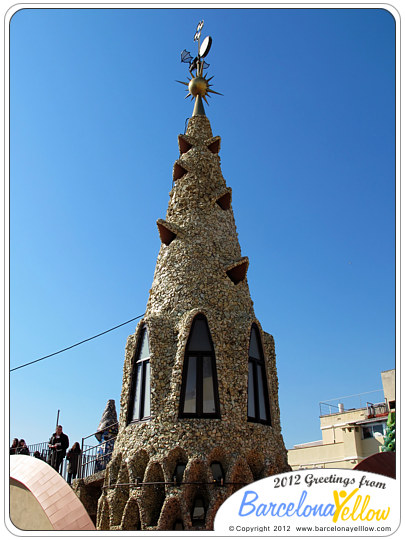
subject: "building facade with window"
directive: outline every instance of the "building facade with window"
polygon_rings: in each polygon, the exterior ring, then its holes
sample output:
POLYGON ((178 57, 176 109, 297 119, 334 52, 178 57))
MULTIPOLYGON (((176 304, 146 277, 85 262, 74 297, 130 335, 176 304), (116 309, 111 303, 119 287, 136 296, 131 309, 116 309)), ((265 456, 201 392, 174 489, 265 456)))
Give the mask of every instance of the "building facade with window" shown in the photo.
POLYGON ((274 339, 264 331, 255 315, 246 277, 249 260, 241 254, 231 203, 231 191, 222 175, 219 156, 220 137, 212 135, 210 123, 201 104, 189 120, 186 133, 178 136, 180 155, 173 167, 173 183, 166 218, 156 220, 161 245, 145 314, 126 345, 118 436, 111 461, 107 467, 103 491, 98 503, 97 528, 109 530, 211 530, 216 512, 225 499, 245 484, 270 475, 290 470, 281 431, 274 339))
POLYGON ((381 373, 383 389, 377 393, 362 394, 340 398, 333 403, 322 403, 320 421, 320 426, 322 433, 322 440, 295 445, 292 449, 288 450, 288 461, 293 470, 309 468, 345 468, 352 469, 364 459, 381 451, 384 435, 386 434, 388 413, 395 408, 395 370, 389 370, 381 373), (355 400, 364 402, 364 406, 352 406, 355 400), (345 402, 351 404, 350 406, 345 406, 345 402))

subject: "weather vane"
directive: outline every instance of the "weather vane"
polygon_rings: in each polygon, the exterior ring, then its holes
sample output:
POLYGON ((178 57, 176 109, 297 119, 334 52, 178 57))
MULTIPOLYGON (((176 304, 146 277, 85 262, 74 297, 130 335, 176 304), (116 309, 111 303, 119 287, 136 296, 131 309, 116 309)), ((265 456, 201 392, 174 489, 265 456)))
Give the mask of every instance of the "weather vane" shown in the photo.
POLYGON ((198 42, 198 55, 193 59, 190 53, 184 49, 181 53, 181 62, 188 63, 189 65, 189 71, 192 78, 188 78, 188 82, 176 81, 187 86, 189 91, 185 97, 192 96, 192 100, 196 97, 196 103, 194 109, 193 116, 200 114, 204 115, 205 114, 201 98, 208 104, 207 98, 209 93, 221 94, 211 89, 209 82, 213 77, 206 79, 203 73, 204 69, 206 69, 210 66, 203 60, 209 53, 212 43, 212 38, 208 35, 200 45, 201 31, 204 25, 204 21, 203 20, 198 23, 194 37, 194 41, 198 42))

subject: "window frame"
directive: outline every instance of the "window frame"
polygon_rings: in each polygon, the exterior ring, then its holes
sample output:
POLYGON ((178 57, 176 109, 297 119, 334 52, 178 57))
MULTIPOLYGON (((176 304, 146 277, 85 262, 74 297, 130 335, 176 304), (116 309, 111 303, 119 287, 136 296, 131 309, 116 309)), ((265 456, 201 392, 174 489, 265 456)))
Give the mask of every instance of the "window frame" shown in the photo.
POLYGON ((271 418, 270 396, 268 388, 266 365, 263 350, 261 335, 257 324, 253 323, 250 331, 248 355, 248 366, 252 363, 253 383, 253 393, 255 416, 249 416, 249 369, 248 372, 247 399, 247 418, 248 422, 264 424, 265 425, 272 425, 271 418), (260 418, 259 388, 258 373, 259 368, 261 373, 264 403, 265 407, 266 419, 260 418), (252 335, 255 331, 258 344, 260 359, 250 356, 250 351, 252 335))
POLYGON ((221 418, 220 409, 217 372, 216 367, 216 360, 214 347, 207 319, 203 314, 197 314, 194 318, 190 330, 186 345, 184 357, 182 380, 179 410, 179 418, 198 418, 217 419, 221 418), (203 408, 203 366, 204 358, 210 358, 213 388, 215 412, 211 413, 204 413, 203 408), (187 382, 188 378, 189 361, 190 357, 196 357, 196 400, 196 413, 184 412, 187 382), (211 347, 211 350, 198 351, 188 350, 196 320, 204 320, 208 331, 208 336, 211 347))
POLYGON ((149 388, 146 388, 146 380, 147 365, 148 363, 150 368, 150 345, 147 327, 145 323, 140 330, 132 367, 132 373, 131 388, 129 398, 129 404, 127 418, 127 425, 134 424, 146 421, 151 418, 150 405, 151 407, 150 396, 150 369, 149 371, 149 388), (136 391, 138 380, 138 365, 141 365, 140 374, 141 381, 140 388, 139 414, 139 418, 133 419, 135 405, 136 391), (148 341, 149 357, 140 359, 141 348, 145 338, 145 334, 148 341), (145 410, 146 394, 149 390, 149 415, 144 417, 145 410))
POLYGON ((381 422, 376 422, 368 424, 361 426, 362 428, 362 440, 375 439, 375 434, 377 433, 385 437, 386 435, 387 430, 387 426, 386 421, 379 421, 381 422), (379 431, 376 431, 375 427, 381 425, 382 427, 383 431, 382 435, 379 431), (364 430, 369 428, 370 432, 370 435, 364 436, 365 434, 364 430))

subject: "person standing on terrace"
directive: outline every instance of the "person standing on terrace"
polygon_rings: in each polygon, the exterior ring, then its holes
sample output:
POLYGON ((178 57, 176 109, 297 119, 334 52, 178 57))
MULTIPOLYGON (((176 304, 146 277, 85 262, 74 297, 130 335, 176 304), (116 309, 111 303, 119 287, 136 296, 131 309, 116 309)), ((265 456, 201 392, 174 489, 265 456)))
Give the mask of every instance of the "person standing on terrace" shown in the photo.
POLYGON ((61 466, 64 458, 66 454, 66 451, 69 446, 69 439, 67 435, 63 433, 63 429, 61 425, 58 425, 55 432, 51 437, 48 446, 51 451, 51 459, 50 464, 56 471, 60 473, 61 466))

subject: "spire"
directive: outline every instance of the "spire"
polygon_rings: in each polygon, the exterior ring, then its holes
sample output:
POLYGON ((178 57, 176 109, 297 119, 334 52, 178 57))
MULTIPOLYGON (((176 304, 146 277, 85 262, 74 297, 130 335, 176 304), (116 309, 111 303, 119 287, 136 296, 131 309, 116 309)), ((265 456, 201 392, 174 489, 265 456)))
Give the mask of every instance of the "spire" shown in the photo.
POLYGON ((203 104, 209 91, 209 81, 202 72, 208 67, 204 62, 212 41, 208 36, 200 46, 201 21, 194 38, 198 43, 198 56, 193 60, 187 51, 183 51, 181 60, 189 62, 191 78, 186 85, 195 102, 194 112, 189 120, 186 133, 178 135, 179 155, 173 166, 173 184, 165 217, 156 221, 161 243, 145 313, 134 334, 128 337, 124 363, 119 430, 105 478, 105 488, 98 502, 98 528, 172 530, 183 527, 188 530, 212 530, 216 510, 239 484, 248 484, 255 479, 290 470, 281 432, 274 339, 263 330, 255 315, 247 281, 249 259, 242 254, 232 208, 232 191, 222 174, 219 155, 221 138, 213 135, 203 104), (227 487, 216 489, 214 483, 226 478, 227 487), (220 479, 215 470, 221 469, 220 479))
POLYGON ((201 31, 205 21, 201 21, 197 26, 197 30, 194 36, 194 41, 198 41, 198 55, 193 59, 190 53, 184 49, 181 54, 181 61, 189 64, 189 71, 192 78, 187 78, 189 82, 176 81, 187 86, 188 88, 188 92, 185 98, 192 96, 192 101, 195 97, 195 103, 192 116, 205 116, 203 100, 208 104, 207 97, 210 97, 209 93, 221 94, 212 90, 209 82, 213 77, 206 79, 203 72, 204 68, 208 68, 210 66, 203 60, 207 56, 212 44, 212 38, 208 35, 200 46, 200 41, 201 31))
POLYGON ((116 434, 118 430, 117 427, 117 416, 115 404, 115 400, 109 399, 107 403, 106 407, 104 411, 95 436, 99 442, 101 440, 104 432, 109 429, 116 434))

